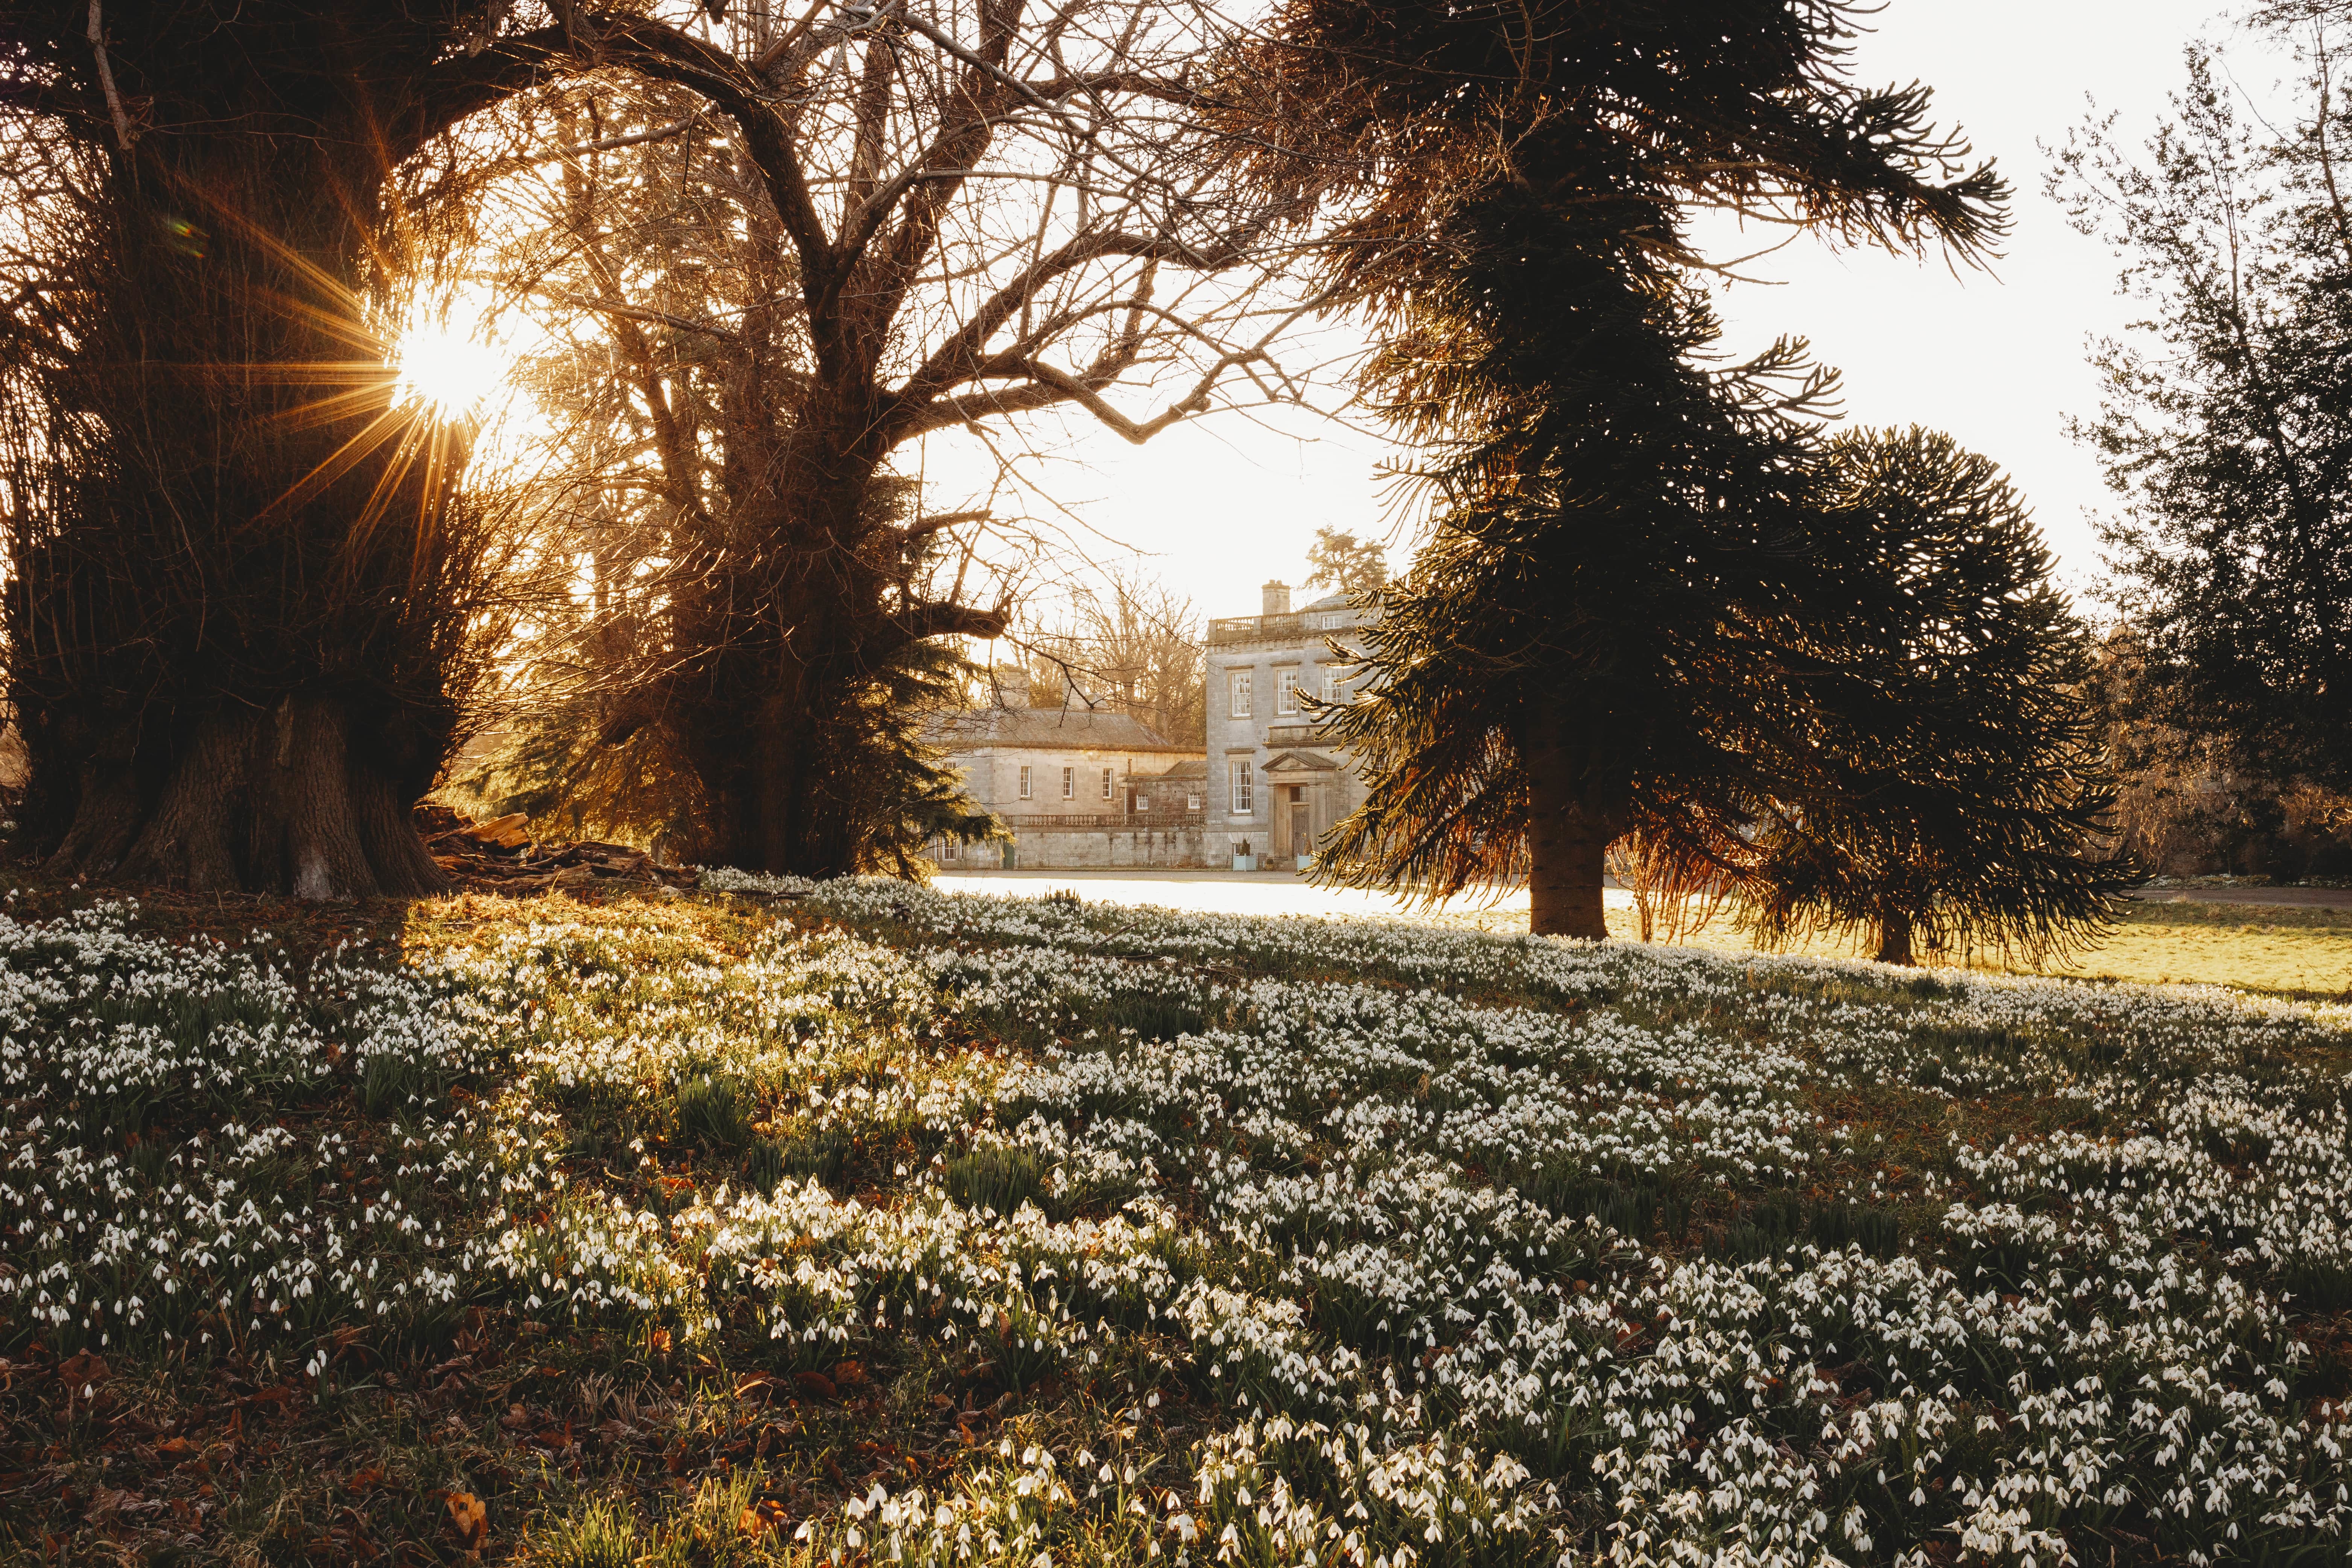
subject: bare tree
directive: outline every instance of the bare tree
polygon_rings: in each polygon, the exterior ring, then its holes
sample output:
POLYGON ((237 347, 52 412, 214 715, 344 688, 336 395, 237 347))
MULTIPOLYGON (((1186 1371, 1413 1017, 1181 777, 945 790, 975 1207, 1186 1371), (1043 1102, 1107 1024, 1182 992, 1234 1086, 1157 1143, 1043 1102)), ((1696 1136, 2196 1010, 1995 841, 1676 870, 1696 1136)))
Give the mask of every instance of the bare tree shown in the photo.
MULTIPOLYGON (((723 120, 679 88, 602 80, 520 101, 508 111, 520 145, 557 148, 506 188, 496 276, 500 294, 530 301, 550 340, 517 374, 543 420, 533 555, 561 561, 571 592, 544 608, 508 654, 526 676, 505 707, 505 745, 449 785, 488 808, 553 818, 565 830, 635 840, 688 858, 727 858, 706 790, 667 705, 677 677, 713 651, 698 644, 710 562, 727 552, 726 531, 765 500, 766 461, 783 435, 772 404, 749 402, 764 367, 792 360, 793 267, 759 181, 746 176, 723 120)), ((959 700, 964 669, 958 642, 932 637, 886 649, 810 745, 827 749, 847 865, 899 870, 934 837, 980 837, 992 828, 920 741, 925 719, 959 700)), ((904 542, 883 591, 885 613, 931 584, 984 517, 908 533, 918 484, 884 473, 868 494, 883 536, 904 542)))
POLYGON ((1292 315, 1257 299, 1269 210, 1234 205, 1204 172, 1191 115, 1193 74, 1222 37, 1208 13, 1150 0, 898 0, 870 10, 815 5, 793 21, 750 11, 700 35, 641 17, 581 24, 582 47, 601 60, 690 92, 719 113, 699 117, 667 97, 607 106, 588 143, 672 144, 672 176, 725 210, 729 254, 710 263, 728 280, 698 300, 645 289, 592 206, 566 218, 569 251, 545 267, 552 286, 602 320, 617 373, 641 413, 674 544, 661 580, 667 629, 664 664, 639 681, 607 741, 658 724, 676 736, 709 801, 715 858, 772 869, 823 875, 857 868, 877 693, 926 647, 1004 630, 1011 589, 987 530, 1018 522, 968 497, 910 492, 928 446, 951 437, 1012 466, 1052 436, 1052 419, 1076 414, 1137 442, 1213 406, 1229 380, 1280 393, 1268 346, 1292 315))
POLYGON ((1024 638, 1030 656, 1032 704, 1074 704, 1130 715, 1171 741, 1205 734, 1205 666, 1199 615, 1192 601, 1158 582, 1132 574, 1113 572, 1106 587, 1082 587, 1073 595, 1066 618, 1055 626, 1032 632, 1024 638))

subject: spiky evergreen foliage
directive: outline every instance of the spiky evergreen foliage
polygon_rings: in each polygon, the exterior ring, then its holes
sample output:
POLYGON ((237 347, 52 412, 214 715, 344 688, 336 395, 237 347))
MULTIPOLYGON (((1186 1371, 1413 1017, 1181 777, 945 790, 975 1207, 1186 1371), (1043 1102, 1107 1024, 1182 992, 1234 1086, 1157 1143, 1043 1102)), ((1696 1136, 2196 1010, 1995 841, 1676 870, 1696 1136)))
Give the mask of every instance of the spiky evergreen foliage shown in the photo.
POLYGON ((1603 851, 1631 827, 1693 857, 1730 859, 1759 798, 1787 795, 1808 766, 1804 679, 1819 661, 1801 610, 1821 600, 1830 520, 1807 504, 1805 416, 1831 388, 1793 342, 1731 370, 1703 364, 1717 329, 1690 278, 1686 206, 1727 204, 1854 239, 1977 250, 1999 233, 2006 189, 1988 167, 1962 174, 1963 146, 1929 130, 1925 89, 1861 92, 1839 68, 1853 10, 1829 0, 1375 5, 1364 0, 1291 0, 1237 91, 1279 131, 1247 153, 1265 182, 1344 212, 1327 269, 1336 297, 1363 306, 1389 336, 1371 379, 1403 433, 1434 446, 1437 531, 1369 639, 1369 693, 1338 721, 1368 767, 1369 804, 1327 845, 1326 875, 1349 882, 1444 892, 1486 877, 1528 877, 1536 931, 1601 936, 1603 851))
MULTIPOLYGON (((679 859, 707 859, 715 843, 708 800, 672 730, 649 722, 611 744, 602 739, 611 710, 606 692, 582 687, 558 690, 520 715, 505 745, 450 782, 448 795, 496 816, 521 811, 560 832, 636 844, 679 859)), ((961 776, 924 738, 925 721, 958 701, 971 670, 966 660, 940 644, 911 643, 854 694, 851 710, 840 713, 821 737, 837 794, 848 805, 849 864, 856 869, 919 878, 928 873, 921 849, 935 838, 976 845, 1003 836, 1003 826, 970 799, 961 776)))
POLYGON ((937 643, 911 643, 856 694, 859 706, 828 738, 832 774, 857 792, 866 807, 854 817, 852 850, 857 868, 920 879, 930 868, 922 857, 925 845, 940 837, 971 845, 1005 838, 1006 829, 967 794, 961 771, 946 765, 940 752, 924 742, 925 723, 957 698, 973 671, 966 660, 937 643))
POLYGON ((1792 416, 1824 389, 1788 345, 1738 373, 1707 375, 1691 363, 1717 335, 1705 303, 1688 291, 1645 299, 1574 245, 1500 246, 1491 271, 1464 268, 1444 281, 1473 299, 1507 285, 1560 299, 1559 331, 1497 342, 1489 374, 1545 388, 1488 440, 1518 444, 1524 470, 1507 486, 1448 483, 1449 506, 1409 575, 1379 597, 1380 619, 1362 634, 1370 679, 1364 699, 1335 711, 1337 729, 1366 769, 1368 800, 1326 847, 1336 879, 1445 894, 1473 883, 1569 875, 1586 884, 1597 922, 1601 853, 1632 826, 1690 859, 1732 862, 1757 800, 1794 792, 1807 765, 1804 705, 1791 692, 1815 665, 1801 611, 1824 596, 1809 488, 1809 427, 1792 416), (1545 837, 1550 824, 1579 836, 1574 844, 1545 837))
POLYGON ((1912 963, 1915 950, 2013 949, 2037 960, 2087 941, 2112 922, 2138 868, 2107 852, 2116 797, 2095 712, 2081 693, 2088 668, 2087 636, 2051 580, 2052 560, 2022 500, 1994 464, 1937 432, 1851 432, 1831 443, 1818 474, 1817 503, 1842 521, 1838 539, 1853 553, 1839 577, 1853 597, 1828 629, 1841 657, 1809 683, 1822 724, 1820 774, 1802 796, 1767 803, 1755 855, 1738 880, 1750 927, 1775 942, 1818 930, 1865 929, 1884 962, 1912 963))
MULTIPOLYGON (((609 706, 593 687, 562 690, 522 714, 505 746, 450 783, 446 795, 494 815, 522 811, 556 832, 636 844, 674 860, 711 859, 715 839, 709 800, 675 733, 666 723, 648 723, 610 745, 602 739, 609 706)), ((850 869, 926 880, 932 868, 923 853, 927 844, 940 837, 969 845, 1003 838, 1004 827, 969 797, 962 776, 924 736, 929 719, 959 701, 972 668, 951 649, 930 642, 908 644, 849 695, 845 708, 812 738, 825 763, 826 795, 841 815, 850 869)))

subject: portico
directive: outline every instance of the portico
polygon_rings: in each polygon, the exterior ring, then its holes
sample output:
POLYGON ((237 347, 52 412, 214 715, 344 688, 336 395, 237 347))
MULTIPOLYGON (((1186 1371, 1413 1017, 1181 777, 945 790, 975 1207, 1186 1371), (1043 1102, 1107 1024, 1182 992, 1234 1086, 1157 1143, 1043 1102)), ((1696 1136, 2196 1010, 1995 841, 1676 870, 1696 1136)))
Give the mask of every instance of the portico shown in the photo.
POLYGON ((1317 842, 1345 813, 1338 787, 1346 773, 1339 762, 1314 751, 1285 750, 1265 762, 1263 773, 1271 801, 1271 856, 1304 869, 1304 858, 1313 857, 1317 842))

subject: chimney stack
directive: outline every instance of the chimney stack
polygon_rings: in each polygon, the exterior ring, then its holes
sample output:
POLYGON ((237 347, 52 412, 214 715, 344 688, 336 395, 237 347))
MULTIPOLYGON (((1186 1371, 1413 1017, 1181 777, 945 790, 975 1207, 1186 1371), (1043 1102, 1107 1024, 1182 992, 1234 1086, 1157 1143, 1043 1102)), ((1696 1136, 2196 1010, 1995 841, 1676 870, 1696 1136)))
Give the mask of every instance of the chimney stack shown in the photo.
POLYGON ((1289 585, 1280 581, 1272 581, 1264 584, 1262 615, 1269 616, 1291 614, 1291 591, 1289 585))

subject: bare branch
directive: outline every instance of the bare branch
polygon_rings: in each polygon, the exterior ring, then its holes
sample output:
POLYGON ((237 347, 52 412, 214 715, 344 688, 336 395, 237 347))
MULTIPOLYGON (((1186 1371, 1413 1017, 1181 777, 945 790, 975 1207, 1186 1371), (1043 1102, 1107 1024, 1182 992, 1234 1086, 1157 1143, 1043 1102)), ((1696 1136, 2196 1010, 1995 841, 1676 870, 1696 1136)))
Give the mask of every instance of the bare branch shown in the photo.
POLYGON ((680 331, 703 335, 725 342, 735 342, 739 334, 706 322, 692 321, 666 312, 625 304, 612 299, 593 297, 553 287, 542 287, 537 291, 545 297, 604 315, 623 317, 650 324, 667 326, 680 331))
POLYGON ((121 149, 128 153, 133 141, 131 127, 115 82, 104 39, 100 0, 90 0, 88 19, 88 36, 93 50, 103 93, 111 116, 121 149))

